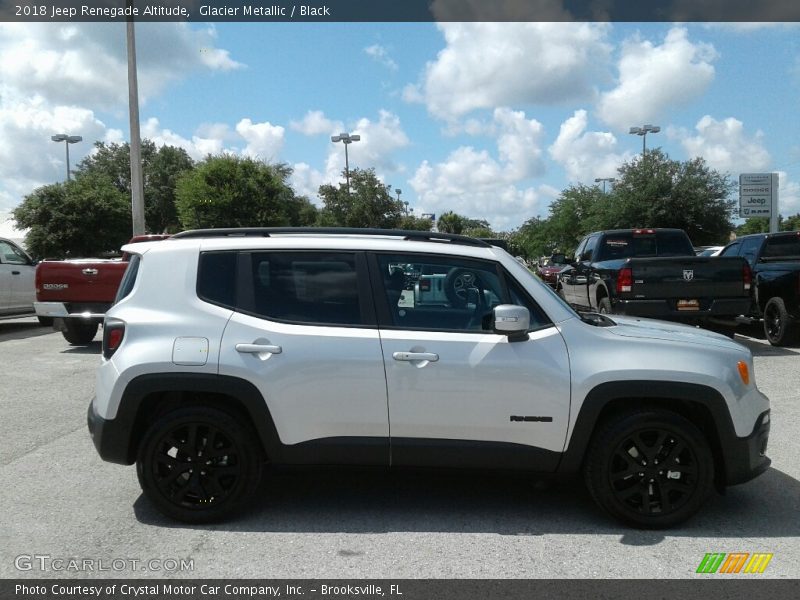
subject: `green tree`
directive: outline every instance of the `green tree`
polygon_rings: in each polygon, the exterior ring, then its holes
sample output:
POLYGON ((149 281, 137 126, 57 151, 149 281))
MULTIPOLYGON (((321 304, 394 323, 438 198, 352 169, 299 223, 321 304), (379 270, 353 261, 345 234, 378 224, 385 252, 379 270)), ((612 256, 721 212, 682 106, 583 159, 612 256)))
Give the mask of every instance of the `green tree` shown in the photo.
POLYGON ((448 211, 441 214, 437 222, 437 230, 442 233, 461 234, 467 226, 467 218, 452 211, 448 211))
MULTIPOLYGON (((178 177, 183 173, 194 168, 194 162, 184 149, 168 145, 157 147, 151 140, 143 140, 141 148, 146 229, 152 232, 174 232, 180 230, 180 225, 175 204, 175 188, 178 177)), ((103 175, 110 179, 116 187, 130 198, 131 190, 130 163, 130 148, 128 143, 123 144, 96 142, 94 152, 79 163, 76 172, 76 178, 86 175, 103 175)))
POLYGON ((251 158, 228 155, 208 156, 193 169, 180 175, 176 183, 176 204, 181 226, 186 229, 221 227, 297 226, 311 224, 317 212, 305 197, 297 197, 287 181, 293 170, 285 164, 268 164, 251 158))
POLYGON ((401 219, 398 225, 398 229, 421 231, 430 231, 433 223, 430 219, 416 217, 412 215, 404 215, 401 219))
POLYGON ((781 222, 781 230, 786 231, 796 231, 800 230, 800 213, 787 217, 787 218, 781 222))
POLYGON ((642 227, 673 227, 685 230, 694 244, 699 245, 719 243, 727 239, 733 227, 731 220, 735 202, 729 199, 734 187, 730 177, 708 167, 702 157, 683 162, 672 160, 659 149, 653 149, 620 167, 614 187, 595 212, 596 219, 593 224, 599 229, 642 227))
POLYGON ((583 236, 590 231, 611 227, 603 225, 600 213, 609 209, 609 194, 605 194, 596 186, 577 185, 568 187, 550 206, 550 215, 539 233, 546 249, 545 255, 549 254, 556 250, 569 254, 574 251, 583 236))
POLYGON ((737 236, 742 236, 755 233, 769 232, 769 218, 759 217, 746 219, 741 225, 736 227, 735 232, 737 236))
POLYGON ((132 227, 130 201, 114 184, 110 178, 99 175, 84 175, 69 182, 49 185, 38 188, 24 198, 23 202, 12 212, 19 227, 29 229, 26 239, 26 246, 34 256, 52 258, 87 257, 116 252, 130 237, 132 227))
MULTIPOLYGON (((735 232, 737 236, 741 236, 756 233, 762 233, 769 232, 770 220, 766 217, 755 217, 746 220, 736 228, 735 232)), ((781 214, 778 219, 779 226, 778 227, 779 231, 793 231, 800 230, 800 213, 784 218, 781 214)))
POLYGON ((382 183, 377 177, 373 169, 352 169, 350 173, 350 195, 345 184, 341 182, 338 187, 328 184, 320 186, 318 194, 323 199, 323 207, 320 211, 318 223, 323 226, 337 227, 380 228, 388 229, 397 228, 409 217, 404 217, 404 204, 391 196, 391 187, 382 183))

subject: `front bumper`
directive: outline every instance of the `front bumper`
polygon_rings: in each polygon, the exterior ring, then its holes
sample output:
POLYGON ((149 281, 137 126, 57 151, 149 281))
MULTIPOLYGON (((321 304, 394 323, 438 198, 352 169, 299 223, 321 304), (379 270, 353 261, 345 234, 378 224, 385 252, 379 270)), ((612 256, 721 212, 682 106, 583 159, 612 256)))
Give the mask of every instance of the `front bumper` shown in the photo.
POLYGON ((751 434, 744 438, 736 438, 729 441, 723 449, 725 468, 725 485, 734 485, 746 482, 756 477, 764 472, 770 467, 771 461, 766 455, 767 446, 770 428, 770 411, 768 410, 759 416, 751 434))
POLYGON ((722 299, 701 299, 699 310, 678 310, 676 306, 677 299, 613 299, 612 304, 614 313, 624 315, 659 319, 688 321, 701 320, 708 317, 727 318, 732 318, 749 313, 751 302, 749 297, 742 298, 722 299))

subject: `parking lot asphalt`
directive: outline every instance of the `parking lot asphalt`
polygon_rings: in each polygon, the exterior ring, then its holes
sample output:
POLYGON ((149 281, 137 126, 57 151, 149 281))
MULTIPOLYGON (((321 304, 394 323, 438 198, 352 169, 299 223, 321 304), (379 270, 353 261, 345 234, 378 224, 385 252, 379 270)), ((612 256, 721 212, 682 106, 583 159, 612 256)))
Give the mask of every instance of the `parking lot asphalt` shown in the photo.
POLYGON ((761 477, 716 496, 688 524, 665 532, 639 531, 619 526, 601 513, 580 484, 538 482, 526 476, 372 471, 305 471, 276 473, 265 479, 257 505, 233 521, 210 526, 185 526, 160 517, 141 495, 134 468, 104 463, 97 455, 86 430, 86 411, 94 387, 94 370, 100 359, 100 333, 90 347, 73 348, 58 334, 30 319, 0 321, 0 534, 0 578, 49 577, 372 578, 693 578, 703 556, 712 552, 762 552, 774 555, 762 577, 798 577, 800 548, 800 347, 774 348, 758 337, 736 336, 755 356, 756 383, 772 401, 772 427, 768 453, 773 467, 761 477), (94 560, 93 570, 53 569, 52 559, 94 560), (175 571, 172 561, 191 560, 193 569, 175 571))

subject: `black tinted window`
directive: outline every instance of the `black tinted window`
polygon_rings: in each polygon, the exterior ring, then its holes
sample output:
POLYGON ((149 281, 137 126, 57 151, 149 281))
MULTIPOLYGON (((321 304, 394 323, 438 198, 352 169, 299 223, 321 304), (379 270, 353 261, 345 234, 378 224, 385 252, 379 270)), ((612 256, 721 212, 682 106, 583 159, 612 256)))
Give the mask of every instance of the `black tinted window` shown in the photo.
POLYGON ((251 254, 254 307, 256 314, 274 320, 313 324, 356 325, 362 324, 355 259, 355 255, 346 253, 308 253, 266 252, 251 254))
POLYGON ((125 272, 119 286, 115 300, 115 303, 126 297, 131 293, 137 277, 141 259, 140 255, 133 254, 131 257, 125 272))
POLYGON ((751 265, 755 263, 756 256, 759 248, 762 242, 762 238, 749 238, 742 241, 740 255, 748 261, 751 265))
POLYGON ((693 248, 684 234, 677 232, 659 232, 657 235, 657 250, 658 256, 694 256, 693 248))
POLYGON ((733 244, 732 244, 723 250, 720 254, 720 256, 737 256, 740 248, 742 244, 738 242, 733 244))
POLYGON ((635 233, 631 232, 608 233, 602 241, 600 254, 598 256, 599 260, 610 260, 623 258, 663 256, 694 256, 694 251, 686 236, 679 232, 635 233))
POLYGON ((800 234, 770 238, 767 241, 761 256, 767 258, 787 257, 788 258, 800 258, 800 234))
POLYGON ((236 306, 236 268, 237 252, 208 252, 201 254, 200 258, 197 289, 198 296, 202 299, 212 303, 232 308, 236 306))

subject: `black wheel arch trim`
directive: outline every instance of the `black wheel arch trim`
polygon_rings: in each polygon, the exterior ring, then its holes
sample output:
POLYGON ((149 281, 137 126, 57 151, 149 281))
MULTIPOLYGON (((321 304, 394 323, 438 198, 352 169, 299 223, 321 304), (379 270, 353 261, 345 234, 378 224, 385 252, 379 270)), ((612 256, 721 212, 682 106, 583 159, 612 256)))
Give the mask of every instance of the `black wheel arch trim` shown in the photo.
POLYGON ((214 374, 192 373, 159 373, 138 376, 129 382, 121 398, 116 416, 112 419, 106 420, 94 414, 91 405, 89 415, 89 428, 98 451, 103 459, 110 462, 129 465, 134 463, 137 451, 137 445, 144 432, 150 407, 146 406, 146 399, 152 395, 172 392, 217 394, 235 398, 238 404, 229 407, 234 410, 244 411, 249 418, 268 456, 280 454, 280 443, 276 428, 263 396, 253 384, 240 378, 214 374))
POLYGON ((759 416, 750 435, 744 438, 737 437, 731 416, 724 398, 716 389, 705 385, 681 382, 635 380, 600 383, 588 393, 580 409, 567 446, 558 467, 558 473, 573 473, 580 470, 596 426, 605 408, 613 402, 640 402, 643 407, 649 402, 672 401, 698 405, 706 409, 711 416, 717 439, 708 441, 718 454, 723 469, 722 484, 729 485, 744 482, 763 472, 769 465, 769 459, 764 456, 754 456, 753 449, 762 437, 768 435, 769 423, 763 422, 769 411, 759 416))

